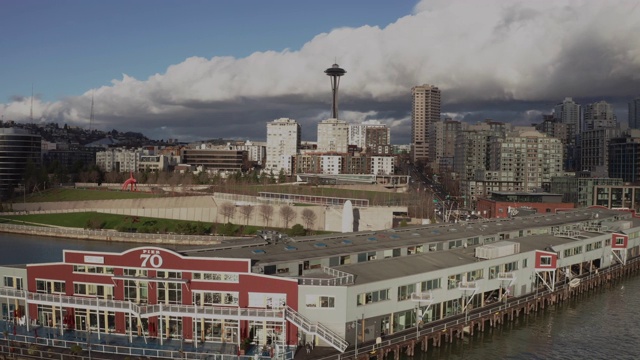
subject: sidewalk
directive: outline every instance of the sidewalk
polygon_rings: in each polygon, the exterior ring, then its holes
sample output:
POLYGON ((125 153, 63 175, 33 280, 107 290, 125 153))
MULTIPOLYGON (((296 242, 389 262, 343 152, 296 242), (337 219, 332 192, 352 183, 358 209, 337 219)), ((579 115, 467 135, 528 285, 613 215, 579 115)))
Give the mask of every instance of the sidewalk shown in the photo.
POLYGON ((129 336, 118 334, 110 334, 73 330, 66 330, 61 334, 60 329, 38 325, 29 325, 29 331, 25 325, 16 325, 12 322, 0 319, 0 331, 7 336, 9 340, 22 341, 47 346, 54 346, 58 347, 62 344, 67 348, 76 343, 84 349, 88 349, 90 344, 92 350, 102 352, 106 349, 118 347, 123 348, 147 349, 156 351, 158 350, 170 352, 189 352, 205 354, 217 354, 236 355, 238 351, 237 344, 207 342, 195 344, 190 342, 185 342, 178 339, 163 339, 162 344, 158 338, 145 338, 141 336, 133 336, 130 343, 129 336))

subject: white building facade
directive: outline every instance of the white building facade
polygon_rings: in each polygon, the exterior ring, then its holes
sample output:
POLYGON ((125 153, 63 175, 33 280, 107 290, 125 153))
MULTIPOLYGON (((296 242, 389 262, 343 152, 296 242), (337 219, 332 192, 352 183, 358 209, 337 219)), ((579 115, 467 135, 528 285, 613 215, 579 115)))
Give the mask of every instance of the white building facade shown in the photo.
POLYGON ((292 174, 293 159, 298 152, 300 146, 301 132, 301 127, 295 120, 286 118, 279 118, 267 124, 266 164, 265 171, 274 173, 275 174, 279 173, 281 169, 288 175, 292 174))
POLYGON ((325 152, 346 153, 348 146, 349 125, 345 121, 336 119, 329 119, 321 121, 318 125, 317 136, 317 152, 325 152))

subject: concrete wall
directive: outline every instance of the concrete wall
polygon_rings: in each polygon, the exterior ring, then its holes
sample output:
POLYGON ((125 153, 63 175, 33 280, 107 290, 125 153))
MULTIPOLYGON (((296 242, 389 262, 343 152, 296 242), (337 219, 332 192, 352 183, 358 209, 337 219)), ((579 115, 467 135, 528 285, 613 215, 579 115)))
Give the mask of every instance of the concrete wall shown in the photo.
MULTIPOLYGON (((260 210, 261 202, 256 201, 251 203, 246 201, 238 202, 237 201, 210 196, 169 197, 145 199, 132 199, 54 202, 13 204, 13 210, 35 212, 40 211, 83 210, 122 215, 173 219, 208 222, 227 222, 225 218, 218 209, 225 203, 236 204, 236 211, 234 216, 228 220, 235 224, 247 224, 255 226, 285 227, 285 222, 280 215, 280 209, 288 205, 268 204, 273 207, 273 215, 269 221, 265 221, 260 210), (253 211, 249 218, 245 219, 238 209, 242 205, 249 205, 254 207, 253 211)), ((301 213, 306 209, 312 210, 316 215, 316 219, 311 227, 312 230, 319 230, 340 232, 342 228, 342 207, 311 206, 290 206, 296 213, 295 218, 287 224, 289 228, 296 224, 301 224, 306 227, 301 213)), ((406 212, 406 207, 370 207, 354 209, 354 217, 357 221, 357 230, 362 231, 387 229, 392 227, 393 215, 394 211, 406 212)))

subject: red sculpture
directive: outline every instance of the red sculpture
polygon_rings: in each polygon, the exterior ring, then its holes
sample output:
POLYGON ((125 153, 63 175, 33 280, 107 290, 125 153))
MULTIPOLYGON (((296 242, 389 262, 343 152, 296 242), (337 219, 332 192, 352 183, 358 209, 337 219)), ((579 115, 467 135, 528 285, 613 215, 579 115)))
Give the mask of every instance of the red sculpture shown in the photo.
POLYGON ((132 171, 130 174, 130 178, 128 179, 123 183, 122 190, 126 190, 128 186, 129 188, 130 186, 130 191, 137 191, 137 180, 134 178, 133 173, 132 171))

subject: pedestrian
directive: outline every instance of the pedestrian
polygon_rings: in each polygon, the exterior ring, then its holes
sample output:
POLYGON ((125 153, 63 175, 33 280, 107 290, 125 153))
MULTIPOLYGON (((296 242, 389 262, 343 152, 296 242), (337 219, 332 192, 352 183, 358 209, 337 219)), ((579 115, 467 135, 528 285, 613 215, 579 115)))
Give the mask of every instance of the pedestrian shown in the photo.
POLYGON ((310 349, 311 351, 310 346, 308 342, 306 345, 306 350, 307 354, 310 354, 310 349))

